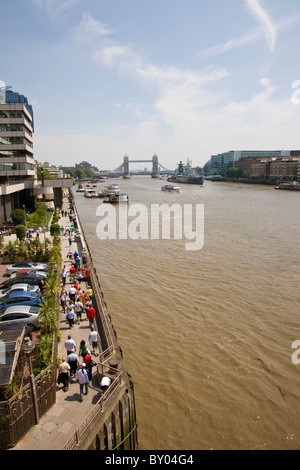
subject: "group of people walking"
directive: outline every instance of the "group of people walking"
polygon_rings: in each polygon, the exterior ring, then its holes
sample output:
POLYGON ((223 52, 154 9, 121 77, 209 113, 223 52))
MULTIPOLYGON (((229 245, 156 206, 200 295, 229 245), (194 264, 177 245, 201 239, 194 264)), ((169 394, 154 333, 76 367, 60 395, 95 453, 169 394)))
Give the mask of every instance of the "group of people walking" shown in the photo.
POLYGON ((80 395, 80 401, 83 400, 84 393, 88 395, 88 388, 92 378, 92 368, 96 366, 96 364, 92 358, 92 354, 98 349, 99 334, 92 326, 88 341, 91 348, 92 348, 92 352, 84 340, 81 340, 79 347, 79 351, 77 351, 77 346, 71 335, 68 335, 68 339, 65 341, 66 357, 63 357, 58 369, 59 369, 58 384, 63 384, 63 388, 66 392, 69 387, 69 383, 74 381, 79 383, 80 395), (80 365, 80 358, 82 358, 82 362, 80 365))
MULTIPOLYGON (((100 337, 95 327, 95 317, 96 313, 93 304, 93 290, 88 285, 85 290, 81 288, 82 275, 81 274, 81 262, 79 254, 76 249, 73 253, 71 248, 72 242, 69 237, 69 250, 66 256, 72 265, 69 270, 65 264, 61 272, 61 278, 62 286, 60 294, 60 300, 62 311, 65 315, 69 329, 73 329, 76 324, 79 326, 87 318, 90 330, 87 341, 82 339, 78 348, 70 333, 65 343, 66 353, 67 354, 63 355, 61 363, 58 368, 59 373, 58 378, 58 384, 63 384, 63 389, 68 391, 69 385, 74 381, 79 383, 80 390, 80 401, 83 401, 84 391, 87 395, 89 385, 92 379, 92 368, 97 366, 91 355, 99 356, 99 349, 100 337), (71 283, 67 286, 68 275, 71 283)), ((69 211, 62 211, 61 215, 71 217, 73 214, 69 211)), ((67 236, 71 237, 71 231, 67 230, 67 236)), ((78 337, 78 332, 74 335, 78 337)))

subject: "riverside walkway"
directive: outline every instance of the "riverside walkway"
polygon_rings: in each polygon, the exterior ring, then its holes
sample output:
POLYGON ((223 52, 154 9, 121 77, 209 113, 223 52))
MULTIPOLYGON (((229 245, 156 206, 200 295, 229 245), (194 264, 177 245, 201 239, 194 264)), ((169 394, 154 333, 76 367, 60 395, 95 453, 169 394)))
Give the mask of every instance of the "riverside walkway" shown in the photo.
MULTIPOLYGON (((101 392, 100 387, 97 381, 96 367, 94 367, 92 380, 89 387, 88 394, 84 398, 82 402, 79 401, 79 384, 75 382, 71 382, 67 391, 63 391, 62 385, 57 386, 56 403, 46 414, 41 417, 39 423, 31 428, 12 450, 63 450, 69 440, 81 423, 83 423, 86 417, 93 409, 101 396, 101 392)), ((88 346, 88 339, 90 331, 89 322, 85 314, 82 315, 81 324, 75 323, 74 327, 70 329, 64 313, 61 311, 59 320, 61 336, 61 340, 58 344, 58 358, 67 357, 64 344, 70 334, 76 344, 78 353, 81 340, 85 340, 88 346)), ((68 236, 61 236, 62 263, 70 270, 71 263, 67 258, 67 254, 70 248, 68 236)), ((59 224, 65 228, 70 226, 69 217, 60 217, 59 224)), ((64 197, 62 210, 67 210, 69 206, 67 197, 64 197)), ((79 247, 73 237, 71 248, 73 252, 79 247)), ((71 285, 69 274, 65 287, 68 294, 71 285)), ((81 281, 81 290, 87 290, 88 285, 85 281, 81 281)), ((83 360, 78 355, 80 365, 83 360)), ((92 355, 95 362, 98 360, 92 355)))

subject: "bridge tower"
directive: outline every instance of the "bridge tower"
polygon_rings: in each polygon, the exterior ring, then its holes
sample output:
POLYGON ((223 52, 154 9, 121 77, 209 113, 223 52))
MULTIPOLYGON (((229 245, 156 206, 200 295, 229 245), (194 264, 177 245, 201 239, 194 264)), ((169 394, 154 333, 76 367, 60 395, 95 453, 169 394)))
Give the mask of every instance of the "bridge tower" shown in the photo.
POLYGON ((124 167, 123 175, 123 179, 130 179, 131 177, 129 171, 129 158, 126 154, 124 157, 123 169, 124 167))
POLYGON ((158 164, 158 156, 155 154, 152 159, 152 173, 151 177, 154 178, 159 178, 160 174, 159 175, 158 164))

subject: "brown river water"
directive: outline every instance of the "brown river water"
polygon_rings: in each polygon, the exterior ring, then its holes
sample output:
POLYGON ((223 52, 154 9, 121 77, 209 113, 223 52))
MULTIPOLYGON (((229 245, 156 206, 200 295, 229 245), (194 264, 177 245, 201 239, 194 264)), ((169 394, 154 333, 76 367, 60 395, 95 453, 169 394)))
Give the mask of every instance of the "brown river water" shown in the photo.
MULTIPOLYGON (((91 252, 112 321, 118 336, 118 344, 122 348, 125 366, 133 377, 137 411, 139 445, 142 450, 259 449, 298 449, 300 445, 300 365, 293 361, 293 342, 300 339, 299 311, 300 249, 300 192, 277 191, 270 187, 205 181, 203 187, 181 184, 181 194, 161 192, 163 181, 144 176, 107 181, 119 183, 121 190, 129 195, 130 204, 142 204, 149 208, 151 204, 204 204, 204 243, 203 248, 192 252, 185 249, 186 240, 135 240, 131 239, 99 240, 96 234, 96 227, 102 217, 96 215, 97 207, 103 204, 102 199, 88 199, 73 191, 78 212, 91 252)), ((105 183, 98 183, 98 191, 104 187, 105 183)))

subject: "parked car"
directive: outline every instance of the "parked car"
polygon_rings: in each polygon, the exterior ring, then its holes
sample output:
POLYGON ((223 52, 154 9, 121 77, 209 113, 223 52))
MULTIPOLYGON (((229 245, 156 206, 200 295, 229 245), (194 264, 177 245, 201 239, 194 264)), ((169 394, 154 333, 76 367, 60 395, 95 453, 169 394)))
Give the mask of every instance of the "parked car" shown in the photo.
POLYGON ((19 262, 9 265, 7 265, 6 270, 6 274, 10 275, 16 272, 18 272, 24 269, 29 269, 36 272, 37 271, 46 271, 48 270, 48 266, 47 264, 31 262, 19 262))
POLYGON ((4 296, 10 292, 15 291, 37 292, 40 292, 40 289, 38 285, 32 285, 24 283, 18 283, 4 289, 0 289, 0 299, 4 296))
POLYGON ((39 326, 39 317, 40 307, 36 306, 21 305, 19 306, 14 306, 8 307, 4 310, 0 312, 0 325, 15 326, 19 325, 22 326, 27 326, 31 330, 36 330, 39 326))
POLYGON ((37 274, 45 278, 47 277, 47 273, 48 272, 39 270, 35 271, 30 269, 23 269, 17 272, 13 272, 10 276, 10 278, 14 278, 22 275, 23 274, 37 274))
POLYGON ((40 305, 42 302, 42 297, 41 293, 33 292, 23 292, 17 291, 15 292, 11 292, 5 296, 0 299, 0 311, 10 306, 17 305, 40 305))
POLYGON ((10 278, 1 283, 0 288, 0 289, 4 289, 13 285, 21 283, 24 283, 32 285, 37 285, 42 289, 44 285, 45 280, 45 276, 36 273, 32 273, 26 272, 10 278))

